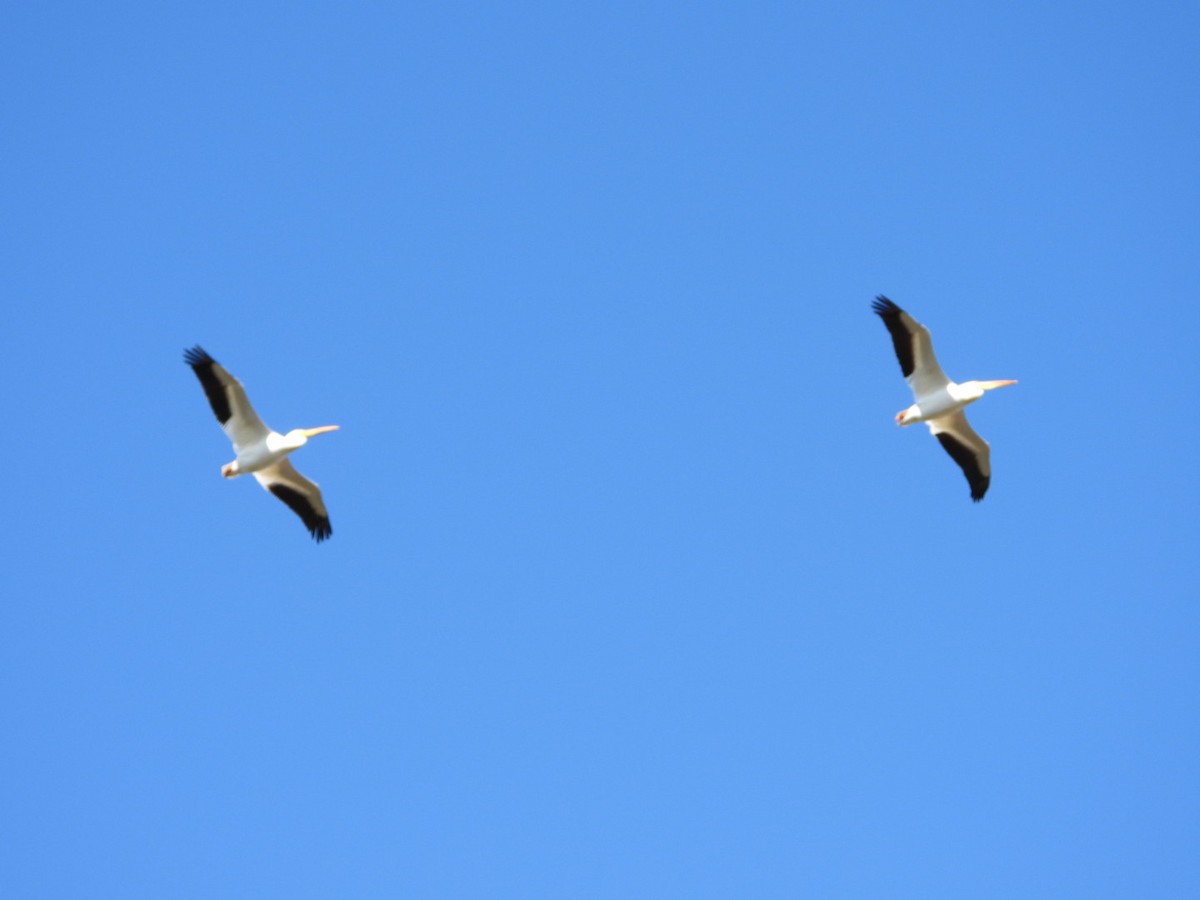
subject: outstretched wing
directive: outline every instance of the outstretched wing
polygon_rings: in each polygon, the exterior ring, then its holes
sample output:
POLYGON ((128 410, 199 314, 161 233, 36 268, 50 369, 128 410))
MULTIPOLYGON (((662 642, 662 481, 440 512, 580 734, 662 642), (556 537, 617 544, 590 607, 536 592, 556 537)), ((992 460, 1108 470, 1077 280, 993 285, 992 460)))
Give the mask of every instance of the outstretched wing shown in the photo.
POLYGON ((253 409, 240 382, 232 376, 201 347, 196 346, 184 352, 184 361, 192 367, 202 386, 218 421, 238 452, 264 439, 270 431, 253 409))
POLYGON ((990 484, 990 445, 969 426, 964 413, 960 410, 952 414, 926 421, 930 430, 952 458, 962 469, 970 486, 972 500, 977 502, 983 498, 990 484))
POLYGON ((286 457, 279 462, 253 473, 258 482, 265 488, 281 500, 299 516, 315 540, 319 543, 331 536, 332 530, 328 514, 318 485, 301 475, 286 457))
POLYGON ((888 298, 880 294, 873 303, 873 311, 881 317, 892 338, 895 351, 903 374, 917 401, 946 386, 950 381, 943 372, 935 356, 929 331, 888 298))

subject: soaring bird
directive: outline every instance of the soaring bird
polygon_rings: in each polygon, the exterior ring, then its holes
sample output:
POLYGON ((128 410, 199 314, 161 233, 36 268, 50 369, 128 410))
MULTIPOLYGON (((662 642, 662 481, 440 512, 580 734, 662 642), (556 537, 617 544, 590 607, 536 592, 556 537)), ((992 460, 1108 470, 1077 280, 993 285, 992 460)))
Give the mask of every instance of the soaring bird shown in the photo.
POLYGON ((197 375, 217 419, 233 444, 237 459, 222 466, 221 474, 228 479, 251 472, 262 486, 281 500, 299 516, 314 539, 319 543, 332 535, 332 528, 318 485, 302 476, 287 459, 290 453, 306 444, 310 437, 339 429, 337 425, 293 430, 283 434, 271 430, 264 424, 253 409, 241 384, 198 345, 184 352, 184 360, 197 375))
POLYGON ((969 404, 981 398, 987 390, 1017 384, 1016 380, 969 381, 957 384, 946 377, 934 356, 930 331, 882 294, 873 303, 873 311, 880 316, 890 333, 903 375, 912 391, 915 403, 894 417, 900 427, 923 421, 952 458, 962 468, 970 487, 972 500, 977 502, 985 496, 990 482, 990 446, 970 427, 963 410, 969 404))

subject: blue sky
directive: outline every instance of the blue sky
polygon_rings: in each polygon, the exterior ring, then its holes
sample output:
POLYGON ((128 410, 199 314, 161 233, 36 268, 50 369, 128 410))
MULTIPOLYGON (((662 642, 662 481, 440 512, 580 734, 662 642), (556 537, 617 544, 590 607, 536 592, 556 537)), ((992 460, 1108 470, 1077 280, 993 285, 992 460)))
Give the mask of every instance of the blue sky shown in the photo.
POLYGON ((10 9, 0 40, 3 152, 7 512, 0 654, 0 894, 15 897, 1194 897, 1200 888, 1196 428, 1198 63, 1196 7, 1182 3, 450 4, 39 4, 10 9), (341 424, 295 455, 296 466, 323 486, 336 533, 317 547, 290 512, 250 481, 218 477, 231 452, 180 352, 198 342, 239 377, 273 428, 341 424), (1021 379, 970 412, 993 449, 993 487, 977 506, 957 468, 922 428, 896 429, 891 416, 911 402, 871 298, 885 292, 930 327, 951 378, 1021 379))

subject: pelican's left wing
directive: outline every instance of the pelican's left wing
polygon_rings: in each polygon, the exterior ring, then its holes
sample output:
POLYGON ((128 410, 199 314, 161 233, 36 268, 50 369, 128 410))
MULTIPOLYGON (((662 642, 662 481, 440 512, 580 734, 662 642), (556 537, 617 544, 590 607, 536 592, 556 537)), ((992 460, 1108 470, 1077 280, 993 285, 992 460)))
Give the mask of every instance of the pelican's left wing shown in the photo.
POLYGON ((972 500, 977 502, 983 498, 990 484, 990 445, 971 428, 963 412, 960 410, 954 413, 926 421, 931 431, 943 447, 964 472, 970 486, 972 500))
POLYGON ((332 530, 329 517, 318 485, 301 475, 288 459, 284 459, 253 474, 263 487, 281 500, 299 516, 315 540, 319 543, 331 536, 332 530))

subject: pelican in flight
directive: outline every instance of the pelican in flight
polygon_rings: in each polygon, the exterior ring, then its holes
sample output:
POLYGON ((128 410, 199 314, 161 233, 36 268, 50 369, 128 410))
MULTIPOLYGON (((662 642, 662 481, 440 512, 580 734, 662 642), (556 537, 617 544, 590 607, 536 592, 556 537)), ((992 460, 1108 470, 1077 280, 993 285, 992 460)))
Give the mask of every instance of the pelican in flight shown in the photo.
POLYGON ((900 427, 923 421, 951 457, 962 468, 970 487, 972 500, 977 502, 985 496, 990 482, 990 446, 970 427, 963 410, 991 389, 1017 384, 1015 380, 953 382, 943 373, 934 354, 929 331, 888 298, 881 295, 874 302, 873 309, 881 318, 890 333, 903 375, 912 391, 915 403, 894 417, 900 427))
POLYGON ((332 528, 318 485, 302 476, 287 458, 290 453, 306 444, 310 437, 339 429, 337 425, 293 430, 283 435, 268 428, 254 411, 241 384, 198 345, 184 352, 184 359, 197 375, 215 415, 234 447, 236 459, 222 466, 221 474, 228 479, 251 472, 262 486, 281 500, 299 516, 314 539, 319 543, 331 536, 332 528))

